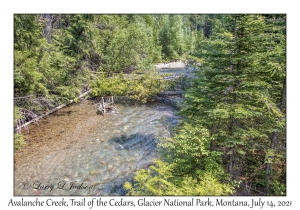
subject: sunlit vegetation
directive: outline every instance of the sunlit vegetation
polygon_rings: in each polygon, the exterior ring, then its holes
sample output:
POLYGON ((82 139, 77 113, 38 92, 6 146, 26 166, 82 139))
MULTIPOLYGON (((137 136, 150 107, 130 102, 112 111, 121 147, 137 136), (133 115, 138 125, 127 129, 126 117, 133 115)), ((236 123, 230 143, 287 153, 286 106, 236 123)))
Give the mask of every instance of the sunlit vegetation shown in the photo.
POLYGON ((129 195, 286 195, 286 18, 284 14, 252 15, 82 15, 14 15, 14 104, 15 148, 19 149, 25 142, 19 128, 25 123, 61 104, 76 99, 82 93, 92 88, 89 98, 105 96, 126 96, 136 101, 145 103, 159 93, 170 88, 179 88, 185 91, 184 102, 179 112, 182 117, 182 123, 173 132, 173 138, 161 139, 159 144, 160 158, 149 168, 137 171, 132 183, 123 184, 129 195), (154 63, 182 60, 192 66, 197 66, 200 70, 192 82, 186 78, 181 78, 175 83, 164 81, 159 73, 152 68, 154 63))
POLYGON ((121 73, 110 77, 106 76, 106 74, 101 74, 91 85, 92 89, 91 96, 95 97, 100 96, 126 96, 136 101, 139 101, 143 103, 146 103, 148 99, 163 91, 168 89, 171 85, 171 84, 163 80, 163 77, 157 71, 153 70, 149 70, 144 73, 138 73, 133 72, 129 75, 125 75, 121 73))

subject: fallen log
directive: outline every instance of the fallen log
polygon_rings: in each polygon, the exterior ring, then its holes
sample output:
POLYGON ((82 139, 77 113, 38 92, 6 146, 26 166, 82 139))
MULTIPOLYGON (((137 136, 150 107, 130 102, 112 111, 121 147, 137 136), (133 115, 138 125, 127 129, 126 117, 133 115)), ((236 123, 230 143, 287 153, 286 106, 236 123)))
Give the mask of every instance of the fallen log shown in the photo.
MULTIPOLYGON (((27 122, 16 128, 16 129, 20 131, 23 128, 34 122, 36 122, 42 118, 62 108, 74 102, 74 100, 71 100, 67 103, 65 103, 58 106, 52 109, 44 114, 41 115, 27 122)), ((78 98, 82 98, 92 91, 92 89, 91 89, 87 91, 86 92, 81 94, 78 98)))

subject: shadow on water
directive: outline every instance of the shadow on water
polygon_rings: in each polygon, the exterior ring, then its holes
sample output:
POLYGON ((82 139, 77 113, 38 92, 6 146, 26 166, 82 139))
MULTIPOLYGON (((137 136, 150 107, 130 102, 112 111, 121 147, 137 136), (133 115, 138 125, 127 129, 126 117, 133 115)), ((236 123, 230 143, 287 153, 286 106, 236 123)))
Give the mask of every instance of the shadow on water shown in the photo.
MULTIPOLYGON (((135 149, 140 149, 140 147, 136 148, 137 145, 142 144, 145 146, 144 143, 151 142, 156 142, 157 140, 153 134, 146 135, 136 134, 132 134, 128 136, 124 135, 123 135, 120 137, 113 138, 111 141, 117 144, 117 148, 130 150, 135 149)), ((154 149, 156 145, 153 145, 153 148, 143 148, 146 149, 154 149)))
POLYGON ((113 168, 110 174, 111 177, 115 177, 111 183, 106 179, 105 183, 97 193, 97 194, 102 195, 126 195, 126 191, 123 186, 124 182, 128 181, 131 182, 133 181, 134 173, 139 170, 148 167, 153 164, 152 160, 157 157, 157 151, 156 147, 158 140, 153 134, 145 135, 138 133, 136 134, 132 134, 128 136, 122 135, 108 140, 109 143, 116 151, 113 156, 116 157, 120 154, 125 153, 126 155, 122 156, 124 162, 125 163, 113 168), (130 168, 130 170, 125 169, 122 173, 118 171, 123 169, 121 168, 130 168), (117 177, 115 173, 118 173, 117 177))

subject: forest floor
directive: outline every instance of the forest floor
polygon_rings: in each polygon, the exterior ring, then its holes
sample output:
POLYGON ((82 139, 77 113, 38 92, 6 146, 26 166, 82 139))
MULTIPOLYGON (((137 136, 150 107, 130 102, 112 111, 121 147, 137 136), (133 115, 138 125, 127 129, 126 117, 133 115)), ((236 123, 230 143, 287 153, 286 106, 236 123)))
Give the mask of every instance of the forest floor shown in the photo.
POLYGON ((186 66, 186 64, 182 61, 175 61, 177 62, 163 63, 159 63, 155 65, 157 69, 172 68, 185 68, 186 66))

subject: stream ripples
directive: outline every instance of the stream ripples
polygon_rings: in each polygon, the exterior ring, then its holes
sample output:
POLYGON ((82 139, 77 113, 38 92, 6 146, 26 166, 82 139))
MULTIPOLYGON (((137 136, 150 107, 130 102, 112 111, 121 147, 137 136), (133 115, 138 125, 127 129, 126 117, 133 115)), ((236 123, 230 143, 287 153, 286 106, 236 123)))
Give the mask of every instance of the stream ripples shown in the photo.
POLYGON ((127 192, 122 187, 125 181, 131 181, 136 170, 149 166, 157 155, 156 145, 159 137, 165 137, 170 136, 170 129, 176 126, 179 118, 174 114, 174 108, 165 104, 157 103, 149 103, 145 105, 136 105, 128 100, 116 100, 118 113, 109 113, 104 116, 96 114, 96 109, 90 100, 68 106, 41 120, 37 124, 29 126, 29 133, 25 134, 26 145, 15 153, 14 195, 123 195, 127 192))

